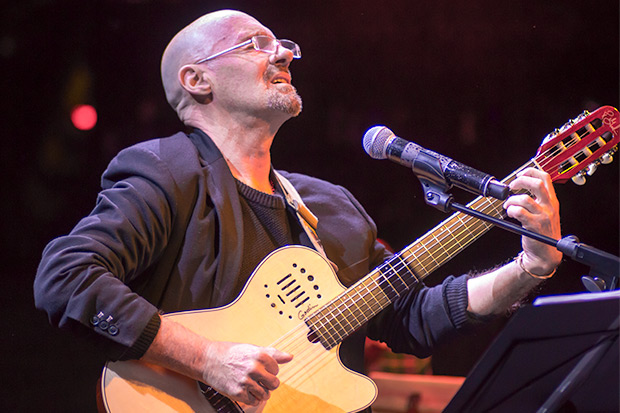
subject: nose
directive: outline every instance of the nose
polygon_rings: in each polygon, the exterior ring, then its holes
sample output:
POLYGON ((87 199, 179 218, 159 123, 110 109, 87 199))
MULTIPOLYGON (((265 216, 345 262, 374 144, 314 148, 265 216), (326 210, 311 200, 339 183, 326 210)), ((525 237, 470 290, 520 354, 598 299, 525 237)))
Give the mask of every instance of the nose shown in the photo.
POLYGON ((276 50, 270 57, 270 63, 279 66, 284 67, 288 67, 293 59, 293 52, 279 44, 276 50))

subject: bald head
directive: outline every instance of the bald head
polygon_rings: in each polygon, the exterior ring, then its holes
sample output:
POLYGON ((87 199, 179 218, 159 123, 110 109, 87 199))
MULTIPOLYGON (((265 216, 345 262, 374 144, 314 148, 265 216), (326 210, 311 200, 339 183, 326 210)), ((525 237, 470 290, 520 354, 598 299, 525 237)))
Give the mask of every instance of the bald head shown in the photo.
POLYGON ((183 113, 185 109, 195 103, 193 98, 182 86, 179 80, 179 70, 185 65, 194 63, 200 59, 213 54, 218 43, 233 35, 231 21, 241 19, 247 21, 252 21, 260 24, 256 19, 242 12, 233 10, 220 10, 202 16, 177 33, 167 46, 162 57, 161 66, 161 73, 162 81, 167 100, 183 121, 183 113))

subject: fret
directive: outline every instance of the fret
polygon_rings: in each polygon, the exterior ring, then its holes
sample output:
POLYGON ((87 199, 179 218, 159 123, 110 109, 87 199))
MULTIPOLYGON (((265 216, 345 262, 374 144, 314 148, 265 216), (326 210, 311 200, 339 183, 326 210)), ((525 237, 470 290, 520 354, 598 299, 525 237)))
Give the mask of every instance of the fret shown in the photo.
POLYGON ((368 321, 374 313, 373 307, 371 307, 366 299, 366 296, 358 289, 354 289, 351 291, 359 297, 359 299, 355 301, 358 303, 358 308, 360 310, 362 317, 362 324, 368 321), (365 305, 366 309, 363 308, 365 305))
POLYGON ((343 305, 348 308, 357 326, 361 325, 367 321, 364 313, 362 309, 362 303, 358 301, 354 300, 353 295, 357 293, 354 291, 350 291, 346 293, 346 297, 349 303, 343 301, 343 305))
MULTIPOLYGON (((421 261, 418 257, 419 257, 419 254, 411 252, 409 249, 408 251, 407 251, 410 255, 419 265, 420 268, 421 266, 422 271, 418 270, 418 273, 422 274, 422 278, 427 275, 431 272, 427 268, 421 261)), ((411 244, 411 249, 413 249, 413 246, 416 246, 416 244, 411 244)))
POLYGON ((423 248, 427 253, 432 260, 435 261, 437 267, 438 266, 440 265, 438 261, 435 258, 431 252, 429 251, 424 242, 422 242, 421 245, 423 248))
POLYGON ((456 237, 447 225, 444 225, 444 227, 449 233, 449 234, 452 238, 458 244, 459 248, 459 250, 465 247, 460 241, 458 237, 456 237))
POLYGON ((331 307, 331 309, 327 312, 326 316, 328 320, 328 324, 331 328, 336 342, 335 341, 334 345, 341 341, 347 336, 345 326, 341 324, 339 319, 334 311, 338 309, 338 305, 334 303, 331 307))
POLYGON ((348 294, 347 296, 349 299, 350 303, 348 306, 351 311, 353 318, 349 320, 349 325, 350 323, 352 329, 351 332, 355 331, 363 324, 369 320, 362 311, 361 313, 360 303, 353 300, 352 294, 348 294))
POLYGON ((360 313, 361 317, 359 317, 355 313, 354 309, 357 309, 359 313, 359 308, 357 304, 353 301, 352 300, 350 305, 349 303, 349 307, 352 311, 350 313, 351 318, 347 317, 348 324, 349 324, 351 329, 349 333, 350 333, 356 330, 368 320, 361 314, 360 313))
POLYGON ((408 275, 414 279, 409 281, 408 282, 403 280, 403 281, 406 285, 411 286, 415 283, 416 283, 420 282, 415 273, 410 267, 408 263, 402 258, 401 253, 397 253, 399 254, 395 254, 392 260, 394 260, 398 259, 402 264, 406 271, 406 274, 403 276, 408 275))
POLYGON ((340 317, 336 316, 334 318, 341 327, 346 331, 346 326, 337 319, 344 319, 344 321, 348 324, 349 328, 349 331, 354 331, 354 326, 350 323, 349 318, 345 313, 348 310, 350 313, 351 311, 348 307, 347 309, 346 303, 341 299, 343 298, 339 298, 336 300, 340 300, 340 304, 335 304, 334 308, 340 315, 340 317))
POLYGON ((329 323, 325 316, 321 315, 325 311, 321 311, 310 318, 313 320, 310 326, 312 332, 316 333, 317 337, 321 343, 326 349, 330 349, 337 344, 337 342, 329 327, 329 323))
POLYGON ((399 297, 400 295, 399 289, 395 286, 395 281, 399 280, 404 284, 398 275, 397 271, 393 268, 390 262, 391 260, 384 263, 383 267, 387 268, 386 269, 385 274, 380 270, 379 272, 382 274, 384 279, 391 288, 394 293, 399 297), (387 276, 385 275, 390 273, 397 275, 395 276, 387 276), (393 284, 390 280, 390 277, 394 282, 393 284))
MULTIPOLYGON (((376 276, 376 271, 369 276, 360 283, 360 287, 363 286, 366 290, 368 294, 367 296, 371 297, 374 302, 373 306, 371 307, 371 311, 376 311, 375 308, 383 308, 382 301, 378 300, 375 291, 377 287, 374 277, 376 276), (374 287, 369 285, 373 283, 374 287)), ((385 297, 383 292, 381 291, 379 292, 385 297)))
MULTIPOLYGON (((434 249, 438 249, 441 253, 445 254, 448 259, 450 255, 451 254, 448 254, 440 241, 435 235, 434 231, 431 235, 435 241, 436 245, 436 248, 434 249)), ((440 259, 442 263, 446 260, 440 257, 440 259)))
POLYGON ((367 290, 369 290, 375 302, 371 309, 372 314, 367 314, 367 318, 370 318, 376 314, 392 302, 390 298, 386 293, 384 288, 381 284, 381 281, 377 278, 381 275, 377 268, 371 275, 368 279, 368 285, 364 286, 367 290))
POLYGON ((379 279, 378 281, 378 276, 382 276, 379 270, 378 269, 372 278, 372 281, 375 285, 372 290, 380 293, 381 300, 377 299, 377 296, 380 294, 375 294, 375 300, 376 298, 379 305, 381 309, 382 308, 383 308, 391 302, 389 298, 381 285, 381 281, 379 279))
POLYGON ((499 208, 498 210, 499 202, 495 202, 491 200, 488 200, 488 204, 490 205, 494 212, 496 217, 503 217, 504 215, 504 210, 503 208, 499 208))
MULTIPOLYGON (((467 222, 464 222, 463 218, 468 219, 466 218, 468 217, 463 214, 458 214, 457 218, 462 225, 464 232, 465 230, 470 237, 472 237, 469 239, 475 239, 475 234, 471 231, 469 226, 467 222)), ((471 241, 466 241, 467 245, 471 241)))
MULTIPOLYGON (((398 280, 404 287, 404 289, 408 289, 408 285, 402 277, 403 268, 408 272, 408 268, 406 265, 402 268, 397 269, 398 265, 397 261, 400 259, 396 253, 391 259, 386 262, 386 263, 390 268, 393 272, 396 277, 397 278, 391 277, 395 280, 394 285, 398 280)), ((402 289, 397 289, 397 291, 402 292, 402 289)))

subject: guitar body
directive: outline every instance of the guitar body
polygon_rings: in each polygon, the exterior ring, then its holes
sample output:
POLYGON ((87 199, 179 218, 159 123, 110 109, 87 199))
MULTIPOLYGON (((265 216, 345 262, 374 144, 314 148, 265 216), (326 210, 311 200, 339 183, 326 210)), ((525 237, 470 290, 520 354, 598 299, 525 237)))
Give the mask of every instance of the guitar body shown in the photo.
MULTIPOLYGON (((327 303, 345 290, 336 277, 330 264, 314 250, 299 246, 288 246, 273 252, 257 267, 240 296, 231 304, 223 308, 182 312, 165 315, 197 333, 212 340, 249 343, 261 346, 272 346, 295 355, 291 362, 280 365, 280 386, 266 403, 256 408, 244 408, 245 412, 281 413, 294 411, 317 412, 354 412, 365 408, 373 402, 376 396, 376 386, 370 379, 343 366, 338 357, 339 345, 327 351, 320 342, 311 343, 308 337, 309 329, 303 320, 306 316, 327 303)), ((102 375, 102 398, 108 412, 215 412, 200 390, 197 382, 169 370, 138 361, 107 362, 102 375)))

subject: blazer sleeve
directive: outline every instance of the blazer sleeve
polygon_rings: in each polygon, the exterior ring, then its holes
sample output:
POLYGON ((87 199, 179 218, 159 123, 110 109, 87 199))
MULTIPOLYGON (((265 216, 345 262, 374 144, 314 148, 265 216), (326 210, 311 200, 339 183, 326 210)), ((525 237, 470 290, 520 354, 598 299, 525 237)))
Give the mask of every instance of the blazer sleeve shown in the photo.
POLYGON ((44 250, 34 283, 35 306, 47 312, 51 324, 86 336, 101 345, 106 357, 112 360, 141 357, 152 341, 159 326, 158 309, 130 288, 131 283, 155 262, 165 247, 176 213, 179 188, 166 162, 162 161, 154 147, 142 144, 124 150, 113 159, 102 177, 102 190, 91 213, 80 221, 68 235, 57 238, 50 242, 44 250))

